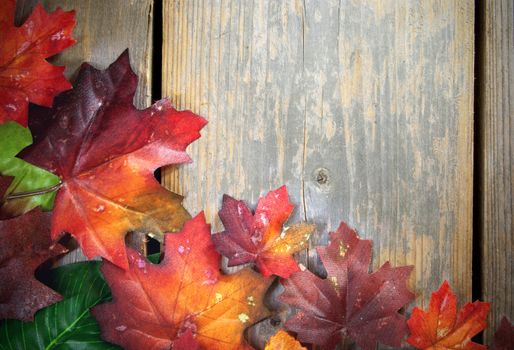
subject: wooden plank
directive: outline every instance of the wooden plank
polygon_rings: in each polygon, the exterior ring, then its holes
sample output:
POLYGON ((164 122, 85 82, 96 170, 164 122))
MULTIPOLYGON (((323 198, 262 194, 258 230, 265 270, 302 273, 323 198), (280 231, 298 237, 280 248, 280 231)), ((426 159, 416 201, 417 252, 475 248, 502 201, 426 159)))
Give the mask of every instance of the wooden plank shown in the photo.
MULTIPOLYGON (((139 77, 139 84, 134 101, 137 107, 142 108, 150 105, 151 101, 152 32, 153 14, 153 0, 113 0, 109 1, 99 0, 43 0, 42 3, 47 10, 53 10, 59 6, 66 10, 75 9, 77 25, 74 31, 74 37, 77 43, 52 59, 52 63, 66 66, 65 75, 69 78, 73 79, 80 65, 85 61, 89 62, 99 69, 104 69, 118 57, 125 49, 129 48, 132 67, 139 77)), ((26 18, 37 1, 29 0, 19 0, 17 4, 17 22, 21 23, 22 19, 26 18)), ((78 249, 65 256, 63 263, 85 260, 83 254, 78 249)), ((142 240, 140 236, 134 243, 142 247, 142 240)))
MULTIPOLYGON (((414 264, 415 268, 412 284, 420 305, 426 306, 431 292, 447 278, 461 298, 471 299, 473 140, 474 1, 468 1, 220 1, 191 1, 165 0, 164 5, 163 95, 170 96, 178 108, 189 108, 210 120, 202 138, 188 149, 195 163, 163 172, 165 186, 186 195, 185 205, 194 214, 203 209, 216 230, 222 228, 217 214, 223 192, 253 203, 268 190, 286 184, 297 207, 294 220, 307 220, 318 224, 319 232, 310 246, 327 242, 327 231, 336 229, 341 220, 347 221, 366 237, 374 240, 375 266, 389 260, 396 264, 414 264)), ((314 249, 309 249, 308 262, 312 270, 321 270, 314 249)))
POLYGON ((489 319, 490 327, 486 333, 486 343, 491 344, 494 332, 499 325, 502 317, 506 316, 514 321, 514 271, 513 264, 514 240, 513 236, 514 228, 513 218, 514 214, 514 54, 514 2, 507 0, 492 1, 486 0, 481 8, 484 17, 481 29, 482 44, 481 49, 480 75, 482 79, 480 87, 479 131, 481 148, 479 153, 480 189, 480 208, 482 247, 482 279, 484 300, 492 302, 492 309, 489 319))

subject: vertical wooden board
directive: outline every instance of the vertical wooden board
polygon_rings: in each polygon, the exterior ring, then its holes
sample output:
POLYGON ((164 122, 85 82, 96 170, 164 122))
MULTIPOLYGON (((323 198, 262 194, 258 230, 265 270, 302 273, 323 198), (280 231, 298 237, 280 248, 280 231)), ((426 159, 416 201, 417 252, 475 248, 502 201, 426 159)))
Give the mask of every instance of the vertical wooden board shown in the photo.
POLYGON ((479 154, 481 227, 482 243, 482 280, 484 300, 493 302, 489 319, 490 326, 486 333, 486 343, 491 344, 493 335, 500 323, 501 317, 506 316, 514 322, 514 262, 513 258, 514 246, 513 232, 514 202, 514 79, 514 5, 512 1, 493 1, 487 0, 480 9, 483 13, 481 59, 479 68, 482 81, 480 88, 479 132, 481 149, 479 154))
MULTIPOLYGON (((375 267, 389 259, 394 264, 414 264, 415 268, 412 284, 420 306, 426 306, 430 295, 445 279, 449 279, 460 298, 471 299, 471 261, 472 239, 474 1, 331 1, 327 0, 283 1, 190 1, 166 0, 164 4, 163 95, 168 95, 179 108, 188 108, 210 120, 201 139, 188 149, 194 163, 175 169, 167 169, 162 177, 166 186, 186 196, 185 205, 194 214, 204 209, 215 230, 221 228, 217 214, 223 192, 255 204, 259 196, 285 183, 297 208, 293 220, 305 219, 318 224, 319 232, 310 246, 327 242, 327 231, 336 229, 341 220, 347 221, 366 237, 374 240, 375 267)), ((313 250, 309 249, 308 266, 317 271, 322 270, 313 250)))
MULTIPOLYGON (((305 0, 305 43, 303 96, 306 102, 303 201, 306 207, 306 218, 319 223, 327 223, 327 229, 335 229, 340 220, 347 220, 365 236, 374 240, 375 267, 389 260, 396 264, 415 264, 412 280, 419 305, 426 306, 431 293, 447 278, 461 298, 471 299, 473 144, 474 7, 472 1, 416 1, 322 2, 305 0)), ((315 250, 309 252, 310 265, 316 264, 315 250)), ((321 235, 313 243, 324 243, 327 236, 321 235)))
MULTIPOLYGON (((152 31, 153 15, 153 0, 112 0, 108 1, 100 0, 43 0, 41 2, 46 10, 54 10, 57 6, 67 10, 75 9, 77 26, 73 33, 77 43, 52 59, 53 64, 66 66, 65 75, 73 81, 80 66, 83 62, 88 62, 99 69, 104 69, 118 57, 125 49, 129 49, 132 67, 139 77, 139 83, 134 100, 135 105, 140 108, 147 107, 151 102, 152 31)), ((38 2, 31 0, 17 0, 17 22, 21 23, 30 13, 33 7, 38 2)), ((73 262, 86 259, 78 249, 65 256, 63 263, 73 262)))

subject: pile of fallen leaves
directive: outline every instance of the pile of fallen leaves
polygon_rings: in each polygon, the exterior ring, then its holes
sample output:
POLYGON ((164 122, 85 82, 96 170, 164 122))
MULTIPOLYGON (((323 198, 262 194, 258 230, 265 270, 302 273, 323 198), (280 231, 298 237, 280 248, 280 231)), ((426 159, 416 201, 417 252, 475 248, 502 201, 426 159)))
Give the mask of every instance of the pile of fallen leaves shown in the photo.
MULTIPOLYGON (((128 51, 103 72, 83 63, 73 87, 63 76, 64 67, 56 67, 45 60, 73 44, 74 11, 47 13, 39 4, 21 27, 14 27, 15 0, 0 1, 0 241, 0 349, 107 349, 121 347, 128 349, 251 349, 245 331, 257 323, 280 312, 288 320, 264 347, 268 349, 301 349, 314 345, 321 349, 332 349, 344 340, 352 340, 363 349, 373 349, 380 343, 399 348, 404 341, 420 349, 482 349, 470 339, 485 328, 489 304, 479 301, 467 304, 458 311, 456 298, 446 281, 433 295, 427 312, 414 307, 409 320, 403 315, 415 297, 406 284, 413 267, 392 267, 388 262, 370 274, 372 241, 362 239, 344 223, 330 236, 330 244, 316 248, 327 274, 324 279, 297 264, 293 254, 305 248, 316 227, 305 223, 285 225, 294 209, 283 186, 261 198, 253 212, 244 202, 225 195, 219 215, 226 231, 213 234, 202 212, 192 218, 182 204, 182 198, 159 185, 153 173, 160 166, 190 162, 185 148, 199 137, 206 120, 190 111, 176 111, 166 98, 141 111, 132 106, 138 79, 131 69, 128 51), (163 242, 162 252, 149 257, 127 246, 124 239, 129 232, 143 232, 163 242), (102 261, 90 261, 51 268, 53 261, 67 252, 73 240, 88 258, 101 257, 102 261), (220 266, 222 254, 238 272, 223 274, 220 266), (276 277, 281 283, 270 287, 276 277), (282 305, 270 310, 267 305, 282 305), (278 294, 271 304, 267 300, 278 294)), ((494 349, 512 349, 513 326, 505 319, 497 333, 494 349)))

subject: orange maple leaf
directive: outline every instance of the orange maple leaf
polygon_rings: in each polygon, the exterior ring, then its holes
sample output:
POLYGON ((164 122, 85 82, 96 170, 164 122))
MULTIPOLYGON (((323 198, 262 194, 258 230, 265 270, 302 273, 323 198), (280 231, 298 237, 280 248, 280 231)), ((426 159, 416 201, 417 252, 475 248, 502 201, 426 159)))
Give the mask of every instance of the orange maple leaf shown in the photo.
MULTIPOLYGON (((185 223, 182 232, 165 235, 164 259, 157 265, 151 264, 136 251, 128 249, 129 269, 123 270, 105 260, 102 271, 112 291, 114 301, 94 307, 93 313, 100 324, 103 338, 127 349, 168 349, 176 344, 183 335, 190 331, 200 347, 206 349, 242 349, 248 346, 244 341, 243 334, 244 328, 268 315, 263 303, 264 294, 271 282, 250 269, 244 269, 233 275, 222 275, 219 270, 220 256, 215 250, 210 237, 210 225, 206 224, 203 213, 185 223)), ((194 339, 189 339, 187 343, 192 344, 194 339)))
POLYGON ((449 284, 446 280, 441 286, 440 289, 432 294, 428 311, 424 311, 416 307, 413 310, 411 318, 407 322, 411 334, 407 342, 419 349, 435 350, 454 349, 475 350, 486 349, 485 346, 472 342, 471 338, 486 327, 486 318, 490 307, 490 303, 477 301, 473 303, 468 303, 457 313, 457 298, 450 288, 449 284))
POLYGON ((308 350, 304 347, 298 341, 286 332, 280 329, 275 335, 271 337, 266 345, 264 350, 308 350))
POLYGON ((59 7, 53 13, 47 13, 40 4, 36 5, 32 13, 21 27, 14 27, 15 0, 1 0, 0 6, 0 124, 11 119, 27 127, 28 102, 50 107, 56 95, 72 87, 63 75, 64 67, 55 66, 46 61, 47 58, 56 54, 75 43, 71 33, 75 25, 75 11, 64 12, 59 7))
POLYGON ((106 70, 99 71, 87 64, 83 64, 74 89, 59 95, 52 109, 34 108, 30 121, 30 128, 34 136, 35 143, 25 150, 24 159, 59 176, 63 184, 57 193, 52 220, 52 237, 56 239, 65 232, 71 233, 78 241, 86 257, 100 256, 123 268, 128 267, 124 238, 128 231, 144 231, 162 238, 163 232, 177 231, 190 216, 181 205, 182 197, 167 190, 155 179, 154 172, 158 167, 170 164, 178 164, 190 161, 185 148, 200 136, 199 130, 206 124, 205 120, 189 111, 176 111, 168 100, 157 101, 151 108, 139 110, 134 107, 133 100, 137 84, 137 78, 130 66, 128 50, 106 70))

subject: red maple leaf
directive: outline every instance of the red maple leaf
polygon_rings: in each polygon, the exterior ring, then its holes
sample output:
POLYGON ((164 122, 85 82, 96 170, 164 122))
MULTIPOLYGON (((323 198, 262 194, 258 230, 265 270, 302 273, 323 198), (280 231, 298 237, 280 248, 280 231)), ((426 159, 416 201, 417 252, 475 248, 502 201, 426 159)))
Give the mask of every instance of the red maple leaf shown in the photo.
POLYGON ((298 266, 292 255, 302 249, 306 248, 305 244, 314 229, 314 225, 301 224, 293 226, 283 232, 283 226, 295 207, 289 201, 286 187, 285 186, 270 192, 264 197, 260 198, 254 215, 243 201, 236 200, 225 194, 219 215, 225 227, 225 232, 214 234, 212 238, 217 249, 220 253, 228 257, 228 266, 235 266, 247 263, 255 263, 263 275, 267 277, 273 274, 286 278, 299 270, 298 266))
POLYGON ((514 327, 509 320, 505 317, 503 317, 500 325, 497 330, 495 334, 493 343, 492 350, 510 350, 514 349, 514 327))
POLYGON ((168 349, 175 341, 179 342, 184 334, 189 331, 194 335, 199 346, 205 349, 239 349, 246 348, 243 337, 243 332, 246 327, 266 316, 267 312, 263 304, 264 293, 271 282, 250 269, 244 269, 232 275, 222 275, 219 270, 220 256, 215 250, 210 237, 210 225, 206 225, 203 213, 186 222, 181 233, 165 234, 164 258, 159 265, 151 264, 136 251, 128 249, 129 269, 123 270, 106 261, 102 267, 102 271, 112 291, 114 301, 94 307, 93 314, 100 324, 103 339, 129 349, 168 349))
POLYGON ((38 208, 23 215, 12 219, 0 221, 0 269, 0 319, 8 318, 28 321, 33 320, 34 313, 40 309, 61 300, 61 296, 57 293, 37 280, 34 275, 35 271, 42 263, 51 258, 66 252, 65 248, 50 239, 50 214, 41 212, 38 208))
POLYGON ((172 342, 172 346, 171 349, 174 350, 201 350, 200 346, 195 337, 191 329, 189 327, 188 329, 172 342))
POLYGON ((4 176, 0 176, 0 204, 1 204, 4 198, 6 192, 12 182, 14 178, 15 177, 4 176))
POLYGON ((156 181, 153 175, 155 169, 166 164, 176 164, 191 161, 184 149, 200 136, 199 131, 206 123, 204 119, 188 111, 179 112, 173 108, 168 100, 161 100, 145 110, 137 110, 132 103, 137 84, 137 78, 130 67, 128 52, 124 52, 106 71, 99 71, 87 64, 82 65, 75 88, 59 96, 52 109, 37 108, 31 116, 30 127, 34 135, 35 142, 24 154, 26 160, 58 175, 63 183, 56 198, 52 223, 52 237, 56 238, 66 231, 76 237, 87 257, 101 256, 124 268, 128 268, 124 240, 127 231, 142 231, 158 235, 179 229, 190 216, 181 205, 182 197, 169 192, 156 181))
POLYGON ((407 288, 407 280, 412 270, 411 266, 393 268, 387 262, 376 272, 368 274, 371 257, 371 241, 360 239, 355 231, 342 222, 337 232, 330 233, 330 244, 325 247, 318 247, 317 251, 327 272, 327 279, 321 279, 307 270, 295 273, 288 280, 281 280, 286 291, 279 297, 282 301, 300 310, 286 324, 287 329, 297 333, 297 338, 303 343, 310 343, 319 345, 321 349, 332 349, 346 336, 351 337, 363 350, 374 349, 378 342, 398 348, 407 330, 405 318, 397 312, 413 299, 414 295, 407 288))
POLYGON ((441 349, 457 349, 472 350, 485 349, 485 346, 472 342, 471 338, 486 327, 486 318, 490 307, 489 303, 477 301, 473 303, 467 303, 457 314, 457 299, 455 295, 451 290, 449 284, 446 280, 441 286, 440 289, 432 294, 428 311, 424 311, 418 308, 414 308, 410 319, 407 321, 411 334, 407 341, 410 344, 419 349, 428 349, 432 350, 441 349))
POLYGON ((67 90, 73 86, 63 76, 64 67, 54 66, 47 62, 46 58, 55 55, 76 42, 71 36, 75 21, 75 15, 74 11, 65 12, 58 8, 52 13, 47 13, 40 4, 36 5, 32 13, 21 27, 14 27, 15 0, 1 0, 0 5, 0 65, 0 123, 10 120, 16 121, 26 127, 27 125, 28 101, 50 107, 55 96, 61 92, 67 90))

